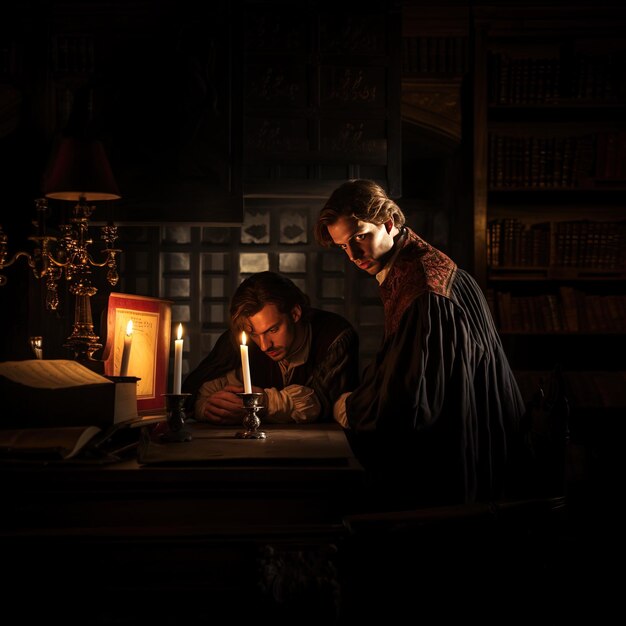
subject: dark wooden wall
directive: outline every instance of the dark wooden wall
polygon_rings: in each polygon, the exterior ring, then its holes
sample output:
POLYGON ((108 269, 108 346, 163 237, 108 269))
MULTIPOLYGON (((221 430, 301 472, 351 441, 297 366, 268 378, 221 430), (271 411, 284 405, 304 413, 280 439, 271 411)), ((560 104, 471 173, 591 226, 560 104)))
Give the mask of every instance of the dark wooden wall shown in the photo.
MULTIPOLYGON (((402 195, 401 122, 401 2, 335 4, 324 0, 299 3, 276 1, 222 0, 212 4, 209 17, 191 3, 164 0, 157 2, 15 2, 0 29, 0 160, 5 207, 1 223, 9 239, 9 253, 33 247, 27 240, 34 215, 33 200, 41 195, 42 175, 61 136, 87 130, 103 141, 123 198, 118 201, 98 204, 92 218, 95 223, 113 219, 121 225, 126 255, 122 260, 122 283, 116 288, 169 298, 160 251, 169 236, 153 231, 149 238, 160 242, 149 251, 150 282, 139 288, 133 275, 138 269, 134 250, 146 250, 138 228, 209 227, 244 228, 241 243, 265 244, 253 221, 270 230, 268 212, 278 221, 283 211, 305 218, 306 236, 292 240, 306 244, 307 266, 299 270, 303 288, 310 288, 318 305, 325 297, 306 276, 314 271, 316 261, 311 229, 314 213, 337 185, 351 177, 377 179, 396 199, 402 195)), ((57 313, 43 311, 44 290, 19 261, 5 272, 10 282, 0 293, 9 332, 3 343, 2 358, 27 358, 26 335, 47 334, 48 356, 65 357, 61 344, 72 328, 72 301, 61 283, 61 306, 57 313)), ((92 300, 95 326, 110 287, 94 272, 98 293, 92 300)), ((67 207, 51 200, 49 226, 55 229, 67 207)), ((358 293, 340 310, 356 322, 358 293)), ((240 280, 236 262, 221 304, 240 280)), ((272 269, 279 269, 278 253, 269 262, 272 269)))

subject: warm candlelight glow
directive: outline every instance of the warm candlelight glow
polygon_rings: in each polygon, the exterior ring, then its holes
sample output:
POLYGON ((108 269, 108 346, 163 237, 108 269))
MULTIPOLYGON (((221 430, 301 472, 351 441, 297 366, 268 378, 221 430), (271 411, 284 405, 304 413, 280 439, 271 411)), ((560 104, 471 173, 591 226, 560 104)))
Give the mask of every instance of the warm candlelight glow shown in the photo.
POLYGON ((30 343, 36 359, 43 359, 43 338, 40 336, 34 336, 30 338, 30 343))
POLYGON ((128 376, 128 370, 129 366, 132 343, 133 324, 132 319, 129 319, 127 323, 126 329, 126 333, 124 337, 123 350, 120 368, 120 376, 128 376))
POLYGON ((250 376, 250 362, 248 358, 248 347, 246 344, 246 331, 241 331, 241 344, 239 347, 241 354, 241 376, 243 379, 243 389, 244 393, 252 393, 252 380, 250 376))
POLYGON ((177 334, 177 338, 175 341, 174 375, 173 383, 174 387, 173 392, 176 394, 181 394, 182 376, 182 365, 183 345, 182 332, 183 334, 182 324, 179 323, 177 334))

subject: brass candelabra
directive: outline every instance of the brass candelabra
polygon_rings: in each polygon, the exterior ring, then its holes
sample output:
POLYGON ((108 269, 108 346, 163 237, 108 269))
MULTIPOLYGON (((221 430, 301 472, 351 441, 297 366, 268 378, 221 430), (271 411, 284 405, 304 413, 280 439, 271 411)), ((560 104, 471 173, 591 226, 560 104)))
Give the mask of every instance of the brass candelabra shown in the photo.
MULTIPOLYGON (((59 225, 60 236, 52 236, 46 233, 46 221, 48 213, 48 201, 44 198, 35 199, 37 217, 33 222, 37 233, 28 239, 34 242, 34 249, 32 253, 20 251, 8 259, 8 238, 0 225, 0 271, 12 265, 20 258, 24 258, 37 279, 45 281, 46 289, 45 307, 49 310, 56 310, 59 304, 58 283, 64 277, 69 284, 69 290, 75 297, 75 312, 73 329, 64 346, 72 350, 77 360, 93 360, 93 353, 103 347, 93 329, 90 298, 98 292, 91 280, 92 268, 107 267, 107 282, 114 287, 120 278, 117 269, 117 255, 122 251, 114 245, 117 239, 117 227, 111 224, 101 227, 101 238, 104 242, 104 247, 100 252, 102 259, 98 261, 89 250, 93 242, 89 235, 89 219, 95 208, 87 203, 86 198, 81 195, 68 221, 59 225)), ((0 286, 6 285, 7 278, 0 273, 0 286)))

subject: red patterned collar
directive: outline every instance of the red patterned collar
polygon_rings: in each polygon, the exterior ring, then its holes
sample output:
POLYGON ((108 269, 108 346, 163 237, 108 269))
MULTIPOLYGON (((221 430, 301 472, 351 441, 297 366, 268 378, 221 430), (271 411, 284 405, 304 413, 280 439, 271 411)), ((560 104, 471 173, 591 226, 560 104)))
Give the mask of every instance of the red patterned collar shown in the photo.
POLYGON ((379 288, 385 311, 385 333, 387 337, 396 332, 401 318, 408 307, 418 296, 429 291, 449 298, 453 279, 457 266, 449 257, 429 244, 418 236, 410 228, 404 227, 405 235, 398 241, 401 248, 393 261, 386 277, 379 288))

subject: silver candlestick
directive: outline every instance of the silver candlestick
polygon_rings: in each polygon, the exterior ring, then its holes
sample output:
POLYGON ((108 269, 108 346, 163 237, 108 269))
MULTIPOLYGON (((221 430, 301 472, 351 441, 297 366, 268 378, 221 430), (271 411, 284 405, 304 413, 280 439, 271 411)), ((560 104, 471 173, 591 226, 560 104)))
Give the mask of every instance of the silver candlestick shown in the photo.
POLYGON ((243 419, 243 425, 246 430, 235 434, 237 438, 252 439, 266 439, 266 433, 258 429, 261 423, 261 421, 257 414, 260 409, 265 408, 261 404, 261 400, 264 394, 259 392, 253 392, 249 393, 237 393, 242 399, 246 413, 243 419))

